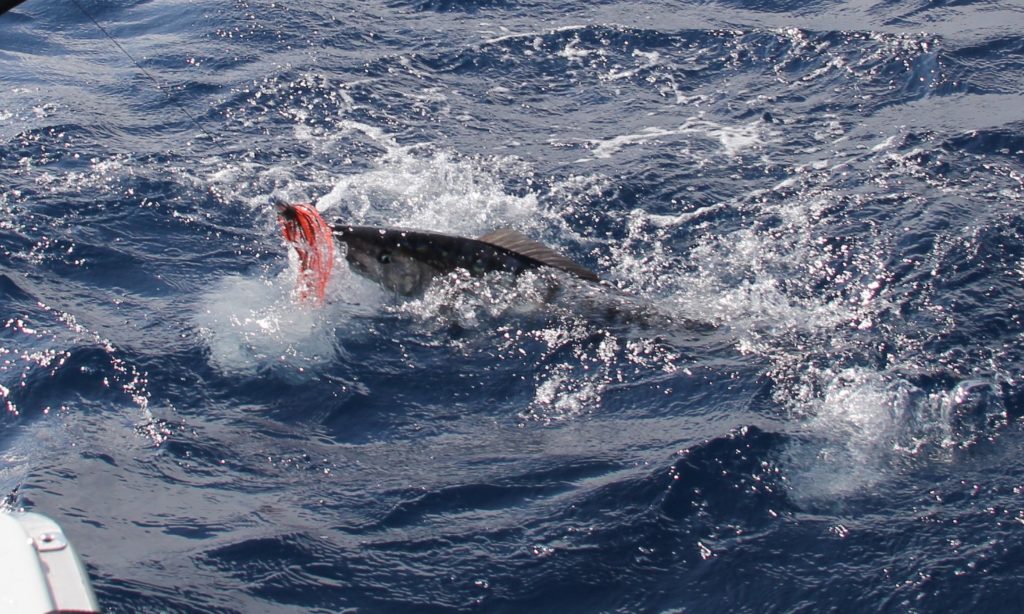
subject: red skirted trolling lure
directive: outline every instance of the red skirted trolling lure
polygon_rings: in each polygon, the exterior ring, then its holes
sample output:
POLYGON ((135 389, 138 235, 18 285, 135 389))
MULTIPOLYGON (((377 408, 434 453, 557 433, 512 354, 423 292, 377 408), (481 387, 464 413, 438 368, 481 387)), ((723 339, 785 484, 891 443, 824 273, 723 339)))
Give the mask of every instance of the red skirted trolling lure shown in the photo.
POLYGON ((327 286, 334 262, 334 241, 331 228, 311 204, 301 203, 292 204, 277 200, 275 204, 284 239, 295 248, 299 259, 300 267, 297 283, 297 289, 300 299, 304 301, 314 300, 321 304, 324 300, 327 286))

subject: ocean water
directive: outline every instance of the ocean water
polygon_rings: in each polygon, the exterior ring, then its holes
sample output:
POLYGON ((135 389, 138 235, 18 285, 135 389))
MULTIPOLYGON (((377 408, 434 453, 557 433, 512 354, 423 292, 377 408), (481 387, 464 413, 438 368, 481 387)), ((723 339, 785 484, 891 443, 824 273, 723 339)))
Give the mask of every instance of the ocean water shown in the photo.
POLYGON ((106 612, 1017 612, 1024 608, 1024 259, 1024 7, 1010 0, 603 2, 428 0, 349 2, 29 0, 0 17, 0 481, 4 508, 39 511, 58 520, 81 552, 106 612), (473 236, 506 226, 545 242, 599 272, 605 284, 566 283, 551 297, 545 275, 442 278, 421 297, 398 298, 350 272, 341 257, 324 306, 301 304, 293 293, 296 269, 268 204, 271 195, 315 203, 328 218, 473 236))

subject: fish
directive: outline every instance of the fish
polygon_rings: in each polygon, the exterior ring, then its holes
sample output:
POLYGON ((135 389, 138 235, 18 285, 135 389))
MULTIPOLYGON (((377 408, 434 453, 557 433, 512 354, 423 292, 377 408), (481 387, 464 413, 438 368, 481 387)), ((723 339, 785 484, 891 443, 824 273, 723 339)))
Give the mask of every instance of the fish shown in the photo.
POLYGON ((514 230, 502 229, 474 238, 428 231, 343 224, 328 224, 310 203, 292 203, 275 198, 274 202, 285 240, 297 251, 300 263, 299 296, 323 301, 333 255, 323 246, 337 241, 345 246, 345 257, 353 271, 402 296, 415 296, 423 293, 435 278, 462 269, 475 276, 497 271, 518 275, 525 271, 546 268, 558 270, 580 279, 592 282, 601 282, 596 273, 553 249, 514 230))
POLYGON ((402 296, 411 297, 422 294, 434 279, 461 269, 474 276, 500 271, 516 276, 527 271, 548 269, 563 273, 568 277, 544 279, 544 302, 552 305, 563 300, 568 312, 603 324, 643 329, 673 330, 703 334, 717 329, 715 325, 664 312, 643 300, 622 293, 591 270, 547 246, 510 229, 502 229, 474 238, 428 231, 327 223, 310 203, 289 203, 276 198, 275 204, 285 240, 297 251, 300 265, 297 291, 301 299, 322 302, 331 272, 333 253, 330 246, 336 241, 344 246, 346 260, 353 271, 402 296))

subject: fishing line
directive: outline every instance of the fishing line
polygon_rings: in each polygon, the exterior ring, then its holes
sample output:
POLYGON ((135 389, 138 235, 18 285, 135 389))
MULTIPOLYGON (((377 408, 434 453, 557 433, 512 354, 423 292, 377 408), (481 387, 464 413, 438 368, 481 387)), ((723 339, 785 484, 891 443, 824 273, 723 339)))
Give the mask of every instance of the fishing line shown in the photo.
POLYGON ((205 135, 209 138, 211 142, 227 156, 230 156, 229 152, 222 146, 217 138, 209 131, 181 104, 175 100, 172 96, 151 73, 144 68, 125 47, 121 45, 93 15, 77 0, 71 0, 74 5, 89 19, 93 22, 96 26, 113 45, 133 63, 135 67, 141 71, 168 100, 178 109, 205 135))

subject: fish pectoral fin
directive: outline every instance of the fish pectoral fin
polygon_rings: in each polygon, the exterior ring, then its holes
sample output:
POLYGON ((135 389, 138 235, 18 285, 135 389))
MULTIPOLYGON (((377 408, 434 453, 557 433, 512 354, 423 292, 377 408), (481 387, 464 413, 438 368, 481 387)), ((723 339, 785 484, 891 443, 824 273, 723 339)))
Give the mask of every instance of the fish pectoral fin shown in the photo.
POLYGON ((499 229, 481 236, 478 240, 534 259, 545 265, 565 271, 587 280, 599 281, 598 275, 588 268, 559 253, 553 249, 539 242, 529 238, 514 230, 508 229, 499 229))

